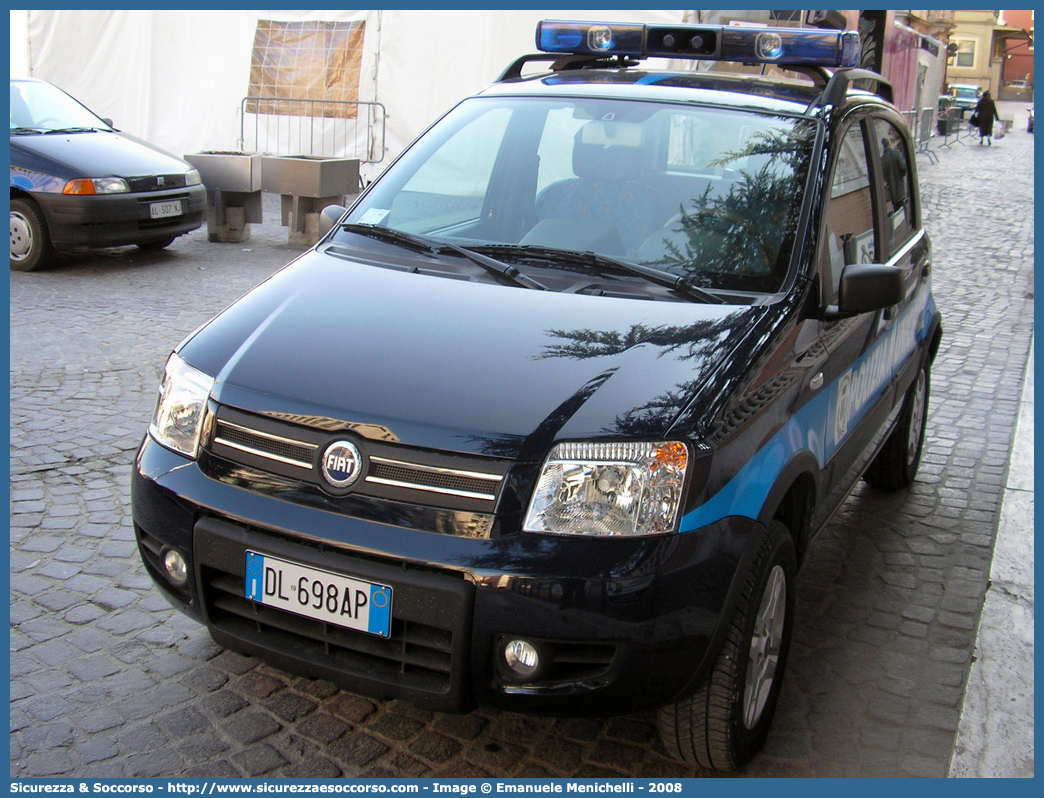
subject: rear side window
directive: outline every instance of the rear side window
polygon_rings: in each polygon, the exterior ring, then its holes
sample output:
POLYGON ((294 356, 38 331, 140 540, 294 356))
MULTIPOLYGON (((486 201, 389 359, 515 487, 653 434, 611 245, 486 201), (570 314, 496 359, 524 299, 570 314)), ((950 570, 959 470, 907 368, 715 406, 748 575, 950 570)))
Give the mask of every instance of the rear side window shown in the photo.
POLYGON ((823 283, 824 299, 827 304, 835 303, 843 267, 850 264, 876 262, 878 254, 875 242, 873 206, 869 164, 862 126, 855 123, 844 136, 831 180, 829 197, 827 202, 825 233, 821 246, 819 267, 823 283))
POLYGON ((896 127, 884 119, 878 118, 873 120, 874 142, 881 168, 885 209, 884 235, 890 254, 899 249, 914 234, 915 214, 913 204, 914 195, 909 155, 904 138, 896 127))

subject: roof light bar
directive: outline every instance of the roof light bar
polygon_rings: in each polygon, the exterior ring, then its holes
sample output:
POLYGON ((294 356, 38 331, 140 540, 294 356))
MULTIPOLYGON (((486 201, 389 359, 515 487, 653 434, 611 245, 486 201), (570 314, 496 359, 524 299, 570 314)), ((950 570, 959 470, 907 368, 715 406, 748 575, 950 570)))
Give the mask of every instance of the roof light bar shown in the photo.
POLYGON ((559 21, 544 20, 538 23, 536 31, 536 47, 545 52, 579 54, 598 54, 632 56, 639 56, 643 55, 645 24, 599 23, 559 21))
POLYGON ((542 51, 552 53, 619 55, 643 58, 653 56, 676 58, 833 67, 854 67, 859 60, 859 40, 856 31, 831 31, 815 29, 687 25, 653 25, 545 20, 537 24, 536 47, 542 51))

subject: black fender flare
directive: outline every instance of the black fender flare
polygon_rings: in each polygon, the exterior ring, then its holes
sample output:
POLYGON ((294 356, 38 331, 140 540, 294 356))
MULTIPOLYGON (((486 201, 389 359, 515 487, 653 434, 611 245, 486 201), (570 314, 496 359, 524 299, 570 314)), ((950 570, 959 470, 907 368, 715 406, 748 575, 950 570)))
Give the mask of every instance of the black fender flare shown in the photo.
POLYGON ((810 525, 814 516, 814 506, 822 495, 822 466, 814 454, 808 450, 801 450, 795 454, 781 470, 767 495, 757 519, 760 523, 765 524, 774 519, 788 491, 802 478, 809 478, 813 492, 812 507, 804 525, 800 528, 788 528, 793 538, 799 564, 802 560, 812 531, 810 525))
POLYGON ((925 362, 934 362, 940 347, 943 332, 941 311, 936 310, 929 325, 929 329, 926 337, 928 341, 926 349, 926 358, 925 362))
MULTIPOLYGON (((785 494, 803 474, 811 477, 815 490, 816 497, 820 496, 822 467, 811 451, 803 450, 796 453, 786 465, 782 468, 773 485, 769 491, 763 504, 757 520, 762 523, 766 523, 774 518, 785 494)), ((792 534, 796 531, 791 529, 792 534)))

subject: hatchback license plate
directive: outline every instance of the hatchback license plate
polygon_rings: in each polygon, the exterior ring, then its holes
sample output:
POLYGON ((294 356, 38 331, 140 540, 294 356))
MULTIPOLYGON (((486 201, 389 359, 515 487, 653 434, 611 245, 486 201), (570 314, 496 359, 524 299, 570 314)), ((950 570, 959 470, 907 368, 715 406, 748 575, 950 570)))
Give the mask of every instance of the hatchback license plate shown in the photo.
POLYGON ((152 219, 167 218, 167 217, 178 216, 182 214, 182 200, 170 200, 172 201, 150 203, 150 215, 152 219))
POLYGON ((269 555, 246 551, 245 597, 258 603, 320 621, 387 638, 390 632, 392 588, 290 562, 269 555))

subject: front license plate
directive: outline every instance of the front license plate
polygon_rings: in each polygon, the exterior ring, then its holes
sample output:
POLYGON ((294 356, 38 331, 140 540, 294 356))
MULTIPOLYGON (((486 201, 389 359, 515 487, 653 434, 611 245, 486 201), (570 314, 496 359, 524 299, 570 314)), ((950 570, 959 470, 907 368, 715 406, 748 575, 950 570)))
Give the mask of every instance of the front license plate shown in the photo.
POLYGON ((182 200, 170 200, 172 201, 150 203, 150 215, 152 219, 167 218, 167 217, 178 216, 182 214, 182 200))
POLYGON ((245 597, 258 603, 317 620, 383 637, 389 637, 391 616, 392 588, 290 562, 269 555, 246 551, 245 597))

